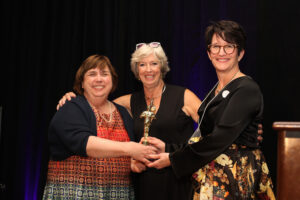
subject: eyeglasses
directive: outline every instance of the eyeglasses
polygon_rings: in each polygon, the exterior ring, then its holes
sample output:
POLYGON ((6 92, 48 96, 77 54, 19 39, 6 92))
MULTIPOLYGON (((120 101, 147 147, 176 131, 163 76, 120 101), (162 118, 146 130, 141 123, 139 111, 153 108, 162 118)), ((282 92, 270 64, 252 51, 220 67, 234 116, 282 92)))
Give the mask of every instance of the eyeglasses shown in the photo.
POLYGON ((219 53, 221 48, 223 48, 224 52, 227 54, 232 54, 234 51, 236 47, 237 49, 238 45, 233 44, 223 45, 225 46, 216 45, 210 44, 212 45, 208 45, 208 50, 213 54, 217 54, 219 53))
POLYGON ((162 45, 158 42, 152 42, 150 43, 140 43, 136 44, 136 49, 138 49, 145 45, 147 45, 153 48, 156 48, 162 45))

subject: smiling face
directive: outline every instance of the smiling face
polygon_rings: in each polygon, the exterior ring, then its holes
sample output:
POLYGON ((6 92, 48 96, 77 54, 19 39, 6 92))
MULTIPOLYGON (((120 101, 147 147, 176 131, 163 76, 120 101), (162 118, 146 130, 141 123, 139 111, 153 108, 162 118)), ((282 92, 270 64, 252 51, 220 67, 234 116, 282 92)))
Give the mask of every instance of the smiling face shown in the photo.
POLYGON ((93 100, 96 98, 103 97, 107 98, 112 89, 112 76, 110 71, 108 67, 106 66, 102 69, 100 69, 100 67, 93 68, 87 71, 84 75, 83 81, 82 83, 82 87, 84 91, 83 93, 85 97, 89 100, 89 99, 93 100))
POLYGON ((161 67, 161 63, 158 59, 154 54, 150 54, 150 55, 142 59, 137 63, 138 71, 138 75, 140 79, 144 86, 145 87, 154 87, 159 85, 159 84, 162 80, 161 67))
POLYGON ((226 54, 226 52, 224 50, 224 46, 227 45, 233 45, 235 44, 231 44, 222 39, 219 35, 215 34, 214 34, 212 38, 211 45, 215 45, 222 46, 220 49, 219 53, 214 54, 209 51, 207 52, 210 59, 217 72, 228 72, 239 67, 238 64, 239 62, 242 58, 244 54, 244 50, 241 51, 239 55, 238 56, 238 51, 236 47, 232 54, 226 54))

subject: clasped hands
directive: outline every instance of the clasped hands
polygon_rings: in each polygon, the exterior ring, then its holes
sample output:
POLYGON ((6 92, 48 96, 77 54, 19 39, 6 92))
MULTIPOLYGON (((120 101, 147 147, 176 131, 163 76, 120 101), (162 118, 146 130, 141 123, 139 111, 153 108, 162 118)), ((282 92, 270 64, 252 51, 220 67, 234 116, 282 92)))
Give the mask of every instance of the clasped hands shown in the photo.
MULTIPOLYGON (((157 138, 153 137, 148 137, 147 140, 149 144, 149 145, 153 146, 157 149, 157 153, 155 154, 151 154, 147 155, 147 162, 141 162, 134 159, 131 159, 131 169, 133 172, 140 173, 146 170, 148 168, 146 167, 160 169, 167 167, 171 165, 169 158, 169 153, 166 153, 165 150, 165 143, 161 140, 157 138)), ((141 143, 143 142, 144 138, 142 138, 140 142, 141 143)))

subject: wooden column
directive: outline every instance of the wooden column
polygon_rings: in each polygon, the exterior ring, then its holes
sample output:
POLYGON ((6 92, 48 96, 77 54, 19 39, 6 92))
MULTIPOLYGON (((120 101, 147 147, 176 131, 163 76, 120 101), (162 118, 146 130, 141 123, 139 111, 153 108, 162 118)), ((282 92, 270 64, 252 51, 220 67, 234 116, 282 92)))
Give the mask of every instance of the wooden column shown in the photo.
POLYGON ((277 163, 277 200, 285 200, 300 199, 300 122, 273 122, 273 129, 278 131, 278 142, 277 163))

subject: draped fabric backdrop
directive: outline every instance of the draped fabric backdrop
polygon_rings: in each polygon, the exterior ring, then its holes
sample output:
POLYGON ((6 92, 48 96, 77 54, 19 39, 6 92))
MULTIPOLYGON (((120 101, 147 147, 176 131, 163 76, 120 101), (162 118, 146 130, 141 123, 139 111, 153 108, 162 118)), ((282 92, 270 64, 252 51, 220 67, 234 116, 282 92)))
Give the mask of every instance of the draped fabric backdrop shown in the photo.
POLYGON ((111 60, 119 75, 118 90, 111 95, 111 99, 141 88, 141 84, 135 80, 129 66, 131 54, 135 49, 135 43, 159 41, 167 54, 171 69, 166 78, 166 82, 188 87, 202 99, 216 82, 216 75, 207 57, 204 41, 204 30, 211 20, 228 19, 234 20, 242 24, 248 35, 246 54, 240 65, 242 71, 251 76, 259 83, 264 94, 265 100, 264 140, 263 147, 275 184, 276 182, 276 132, 271 129, 273 121, 284 120, 299 120, 299 82, 298 78, 299 36, 299 11, 295 1, 221 0, 153 0, 149 1, 143 0, 32 0, 28 1, 14 0, 0 0, 1 40, 1 73, 0 81, 1 93, 0 104, 3 108, 2 125, 2 132, 0 136, 0 199, 40 199, 45 182, 48 162, 47 129, 50 119, 54 115, 57 102, 65 92, 71 91, 76 70, 85 58, 96 53, 107 55, 111 60))

